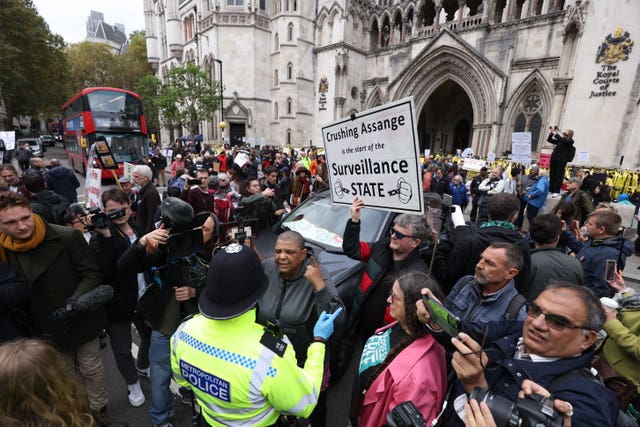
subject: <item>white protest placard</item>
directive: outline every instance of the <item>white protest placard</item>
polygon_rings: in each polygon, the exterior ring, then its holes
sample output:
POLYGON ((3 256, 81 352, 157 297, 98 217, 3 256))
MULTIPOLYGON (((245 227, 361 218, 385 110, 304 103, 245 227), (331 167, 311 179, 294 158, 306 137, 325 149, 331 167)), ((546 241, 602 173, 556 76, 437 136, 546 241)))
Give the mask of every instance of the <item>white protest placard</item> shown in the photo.
POLYGON ((489 163, 493 163, 495 161, 496 155, 494 152, 489 152, 487 156, 487 160, 489 163))
POLYGON ((243 166, 250 161, 249 158, 249 153, 245 151, 239 151, 234 160, 234 163, 241 167, 243 166))
POLYGON ((578 151, 577 154, 577 162, 580 163, 585 163, 589 162, 589 151, 578 151))
POLYGON ((411 97, 358 113, 354 119, 345 118, 323 127, 322 132, 326 155, 332 199, 332 203, 350 205, 356 196, 362 199, 367 207, 399 212, 424 213, 424 207, 419 162, 419 143, 416 129, 415 106, 411 97))
POLYGON ((480 171, 480 169, 486 165, 486 161, 480 159, 466 158, 461 168, 467 170, 476 171, 480 171))
POLYGON ((98 168, 91 168, 89 167, 86 172, 86 175, 84 191, 84 202, 87 207, 101 207, 101 182, 102 170, 98 168))
POLYGON ((527 164, 527 165, 531 163, 531 132, 512 132, 512 162, 517 163, 527 164))
POLYGON ((133 182, 132 171, 135 165, 131 163, 125 162, 123 164, 123 177, 127 177, 128 178, 133 182))
POLYGON ((431 154, 431 150, 429 149, 424 149, 424 156, 425 158, 429 158, 430 154, 431 154))
POLYGON ((470 158, 474 156, 474 152, 472 148, 468 147, 462 151, 461 156, 464 158, 470 158))
POLYGON ((15 131, 0 131, 0 137, 4 142, 4 143, 6 150, 11 150, 15 149, 15 131))

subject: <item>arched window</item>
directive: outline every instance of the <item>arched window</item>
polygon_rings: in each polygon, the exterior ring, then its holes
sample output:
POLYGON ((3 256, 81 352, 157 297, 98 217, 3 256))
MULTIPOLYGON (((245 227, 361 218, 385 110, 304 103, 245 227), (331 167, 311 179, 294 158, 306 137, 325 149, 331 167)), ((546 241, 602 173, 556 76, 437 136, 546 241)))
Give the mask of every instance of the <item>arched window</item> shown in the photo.
POLYGON ((293 99, 289 98, 287 100, 287 115, 291 115, 292 113, 292 100, 293 99))
POLYGON ((279 37, 278 33, 275 33, 274 40, 274 50, 279 50, 279 37))
POLYGON ((297 0, 293 0, 293 11, 297 11, 297 0))
POLYGON ((274 120, 278 120, 279 118, 278 108, 278 104, 276 101, 274 104, 274 120))
POLYGON ((524 132, 526 127, 526 117, 524 113, 520 113, 517 118, 514 125, 514 132, 524 132))
POLYGON ((287 68, 287 80, 292 80, 293 72, 293 67, 292 63, 288 63, 287 68))
POLYGON ((288 25, 287 40, 289 41, 293 41, 293 35, 294 27, 293 23, 291 23, 288 25))
POLYGON ((292 143, 292 133, 291 129, 287 129, 286 136, 286 143, 287 145, 291 145, 292 143))
POLYGON ((274 71, 274 86, 278 86, 279 82, 278 70, 276 68, 274 71))
POLYGON ((531 152, 537 152, 542 128, 542 118, 541 114, 544 114, 543 102, 539 92, 537 84, 533 83, 520 102, 518 110, 513 126, 513 132, 531 132, 531 152))

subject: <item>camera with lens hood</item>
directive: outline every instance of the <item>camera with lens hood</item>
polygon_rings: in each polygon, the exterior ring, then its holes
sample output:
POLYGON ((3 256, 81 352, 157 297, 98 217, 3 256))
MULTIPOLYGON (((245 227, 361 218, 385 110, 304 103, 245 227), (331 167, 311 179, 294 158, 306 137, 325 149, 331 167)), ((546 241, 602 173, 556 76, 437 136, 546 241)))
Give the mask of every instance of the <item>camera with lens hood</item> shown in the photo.
POLYGON ((469 397, 480 402, 485 402, 488 406, 493 416, 497 427, 561 427, 563 423, 563 419, 559 412, 554 409, 552 397, 545 397, 539 394, 532 394, 518 399, 515 403, 503 397, 495 395, 485 388, 474 388, 469 397))

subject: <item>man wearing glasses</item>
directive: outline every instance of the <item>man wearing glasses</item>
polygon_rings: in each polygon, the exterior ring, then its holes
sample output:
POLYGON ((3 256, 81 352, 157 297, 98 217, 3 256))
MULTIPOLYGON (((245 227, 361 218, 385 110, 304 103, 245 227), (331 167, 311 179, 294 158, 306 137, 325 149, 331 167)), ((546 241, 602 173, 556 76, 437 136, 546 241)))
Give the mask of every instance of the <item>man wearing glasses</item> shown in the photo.
MULTIPOLYGON (((600 302, 589 290, 582 286, 562 282, 549 285, 527 308, 527 315, 524 321, 489 322, 483 337, 476 339, 463 332, 450 340, 457 350, 453 355, 452 364, 458 379, 452 395, 453 405, 457 412, 464 405, 468 394, 475 388, 487 388, 490 392, 516 403, 524 380, 529 379, 552 393, 553 397, 570 403, 572 408, 570 412, 572 424, 578 426, 614 426, 618 413, 618 403, 615 395, 601 383, 595 380, 589 370, 594 353, 594 345, 598 331, 602 328, 605 318, 600 302)), ((444 425, 450 426, 463 425, 460 412, 456 415, 450 408, 445 415, 444 425)), ((421 310, 421 320, 429 319, 426 310, 421 310)), ((469 331, 469 325, 462 321, 462 331, 469 331)))
POLYGON ((361 225, 360 220, 362 210, 365 206, 363 200, 356 196, 350 208, 352 218, 347 221, 343 238, 343 250, 346 255, 355 260, 366 262, 362 278, 355 298, 351 319, 355 322, 356 332, 365 338, 373 335, 374 331, 385 324, 392 321, 386 301, 394 281, 399 274, 405 274, 411 271, 428 273, 428 266, 420 256, 418 251, 421 244, 427 240, 430 234, 430 228, 421 215, 407 214, 401 214, 395 218, 389 235, 376 242, 360 242, 359 238, 361 225))

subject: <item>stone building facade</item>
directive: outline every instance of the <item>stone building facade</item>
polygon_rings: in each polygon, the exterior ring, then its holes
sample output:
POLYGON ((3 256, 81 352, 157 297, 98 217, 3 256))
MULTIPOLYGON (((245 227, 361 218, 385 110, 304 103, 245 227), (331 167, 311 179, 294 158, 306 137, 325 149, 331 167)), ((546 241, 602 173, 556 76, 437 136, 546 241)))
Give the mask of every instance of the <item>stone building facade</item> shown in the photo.
MULTIPOLYGON (((243 137, 255 143, 306 145, 322 145, 321 126, 337 119, 394 100, 413 96, 418 114, 416 118, 421 148, 446 153, 469 147, 481 157, 493 152, 500 157, 511 148, 511 132, 531 131, 533 157, 552 148, 545 142, 549 125, 574 129, 577 151, 589 153, 584 165, 640 167, 640 47, 632 45, 640 33, 640 2, 630 0, 166 0, 144 0, 149 62, 155 67, 161 80, 170 68, 186 61, 195 61, 216 80, 223 67, 225 136, 235 142, 243 137)), ((201 127, 206 139, 220 139, 219 114, 201 127)), ((174 129, 166 131, 164 140, 178 135, 174 129)))

